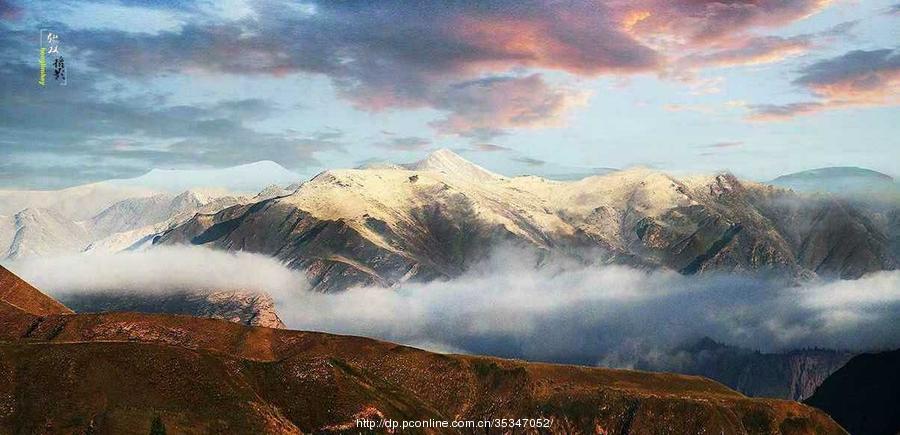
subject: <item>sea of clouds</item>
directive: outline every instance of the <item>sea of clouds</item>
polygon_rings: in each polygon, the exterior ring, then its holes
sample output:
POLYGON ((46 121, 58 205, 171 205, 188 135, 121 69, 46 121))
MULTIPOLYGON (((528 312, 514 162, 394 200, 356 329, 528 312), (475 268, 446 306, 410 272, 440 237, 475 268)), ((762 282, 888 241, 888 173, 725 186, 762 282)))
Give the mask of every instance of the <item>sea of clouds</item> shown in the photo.
POLYGON ((210 290, 237 289, 265 290, 274 297, 279 314, 289 328, 368 336, 444 352, 484 354, 538 360, 629 367, 635 358, 707 336, 720 342, 767 352, 812 347, 865 351, 900 347, 900 271, 878 272, 853 281, 816 281, 798 285, 731 275, 683 276, 671 271, 645 271, 623 266, 582 264, 564 260, 539 260, 526 252, 502 249, 464 275, 450 281, 402 284, 394 288, 355 288, 335 295, 309 292, 304 273, 288 269, 273 258, 247 253, 231 253, 196 247, 160 247, 145 251, 108 254, 77 255, 16 261, 5 266, 53 296, 70 297, 79 292, 163 292, 192 288, 210 290))

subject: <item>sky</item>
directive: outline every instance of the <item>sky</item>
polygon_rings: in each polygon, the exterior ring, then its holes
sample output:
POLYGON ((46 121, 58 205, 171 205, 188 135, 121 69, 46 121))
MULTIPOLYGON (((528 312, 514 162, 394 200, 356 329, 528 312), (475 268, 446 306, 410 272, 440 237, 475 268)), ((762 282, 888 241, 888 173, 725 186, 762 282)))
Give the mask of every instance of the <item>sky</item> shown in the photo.
POLYGON ((327 168, 352 167, 371 161, 412 162, 435 148, 449 148, 489 168, 518 173, 580 172, 642 165, 674 173, 730 171, 744 178, 767 180, 787 173, 827 166, 860 166, 900 177, 900 45, 900 4, 893 0, 789 0, 399 1, 54 1, 40 2, 0 1, 0 189, 52 189, 108 179, 135 177, 153 169, 217 168, 272 159, 305 177, 327 168), (46 81, 40 85, 40 49, 47 31, 58 35, 58 51, 66 66, 66 86, 52 76, 55 53, 46 54, 46 81))

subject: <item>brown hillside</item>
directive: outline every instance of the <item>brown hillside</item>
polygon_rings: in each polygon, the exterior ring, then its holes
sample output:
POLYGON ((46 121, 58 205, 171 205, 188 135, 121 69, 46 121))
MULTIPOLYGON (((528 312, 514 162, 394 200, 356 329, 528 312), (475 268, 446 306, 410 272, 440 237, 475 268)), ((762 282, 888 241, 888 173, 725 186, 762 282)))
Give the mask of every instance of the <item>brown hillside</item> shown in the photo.
POLYGON ((56 314, 70 314, 74 312, 57 301, 41 292, 2 266, 0 266, 0 300, 18 308, 28 313, 40 316, 56 314))
POLYGON ((108 313, 12 319, 0 345, 0 395, 6 402, 5 413, 0 413, 0 433, 31 433, 40 429, 49 433, 83 433, 90 425, 95 433, 147 433, 157 415, 171 433, 290 433, 355 428, 355 418, 381 416, 398 420, 433 419, 553 418, 553 432, 594 433, 599 427, 613 433, 761 433, 838 434, 844 431, 820 411, 791 401, 751 399, 707 379, 691 376, 532 363, 482 357, 442 355, 365 338, 244 326, 222 321, 181 316, 108 313))

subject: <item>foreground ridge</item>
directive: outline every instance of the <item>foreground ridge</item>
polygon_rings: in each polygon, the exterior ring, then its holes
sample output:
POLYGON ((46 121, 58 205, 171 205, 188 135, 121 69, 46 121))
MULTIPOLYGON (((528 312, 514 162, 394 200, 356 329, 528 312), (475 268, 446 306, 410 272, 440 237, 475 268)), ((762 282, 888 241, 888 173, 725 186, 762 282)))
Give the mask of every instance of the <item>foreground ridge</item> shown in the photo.
POLYGON ((474 356, 444 355, 366 338, 245 326, 223 321, 182 316, 121 313, 36 316, 7 304, 0 306, 0 397, 5 401, 0 418, 0 433, 147 433, 156 420, 172 433, 289 433, 354 430, 358 419, 427 420, 487 420, 505 418, 549 418, 554 433, 659 433, 764 433, 839 434, 846 433, 821 411, 795 402, 749 398, 702 377, 535 363, 474 356))

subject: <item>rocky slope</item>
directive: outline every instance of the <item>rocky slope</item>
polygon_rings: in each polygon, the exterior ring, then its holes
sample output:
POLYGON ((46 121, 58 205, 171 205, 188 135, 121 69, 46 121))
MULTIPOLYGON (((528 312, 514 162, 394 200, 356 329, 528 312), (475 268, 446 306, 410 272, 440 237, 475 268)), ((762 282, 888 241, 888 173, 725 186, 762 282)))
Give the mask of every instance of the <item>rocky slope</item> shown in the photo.
POLYGON ((850 360, 847 364, 828 378, 805 403, 809 404, 825 411, 850 432, 856 435, 894 435, 900 432, 900 374, 900 350, 859 355, 850 360))
POLYGON ((367 169, 326 171, 300 186, 293 194, 195 217, 159 237, 156 243, 191 243, 232 250, 245 250, 274 256, 305 272, 319 291, 335 291, 358 285, 392 285, 409 279, 424 280, 455 277, 500 245, 510 245, 576 257, 646 267, 665 267, 686 274, 721 272, 774 276, 794 280, 818 275, 854 278, 871 271, 896 268, 897 263, 887 236, 861 211, 833 198, 809 198, 770 186, 740 181, 728 174, 679 179, 648 169, 631 169, 566 183, 528 176, 507 178, 477 167, 448 150, 439 150, 423 161, 406 167, 382 166, 367 169))
POLYGON ((77 312, 86 313, 128 311, 132 312, 177 314, 220 319, 247 325, 275 328, 285 328, 277 314, 274 302, 270 296, 264 293, 248 291, 203 291, 195 290, 172 291, 161 294, 149 292, 103 292, 68 294, 61 297, 61 302, 77 312))
POLYGON ((718 343, 706 337, 690 345, 677 347, 651 359, 640 360, 634 367, 641 370, 668 371, 703 376, 720 382, 746 395, 758 397, 774 397, 801 401, 811 396, 816 389, 827 377, 840 368, 853 356, 851 353, 820 349, 798 350, 782 353, 764 353, 718 343))
POLYGON ((97 216, 88 225, 93 235, 93 241, 83 248, 83 252, 115 252, 138 249, 150 243, 155 235, 177 226, 198 213, 212 213, 238 204, 242 204, 260 197, 260 194, 252 198, 219 193, 212 194, 189 190, 173 197, 162 195, 157 196, 165 199, 158 208, 156 204, 142 201, 127 200, 116 204, 97 216), (109 222, 110 225, 95 225, 100 222, 109 222), (115 231, 108 230, 111 225, 116 225, 115 231))
POLYGON ((717 383, 699 377, 531 363, 482 357, 435 354, 407 347, 362 338, 244 326, 232 323, 191 317, 125 313, 34 316, 9 305, 0 305, 0 432, 8 433, 149 433, 152 424, 173 433, 295 433, 357 430, 356 419, 434 420, 486 420, 508 418, 546 418, 552 420, 551 433, 738 433, 842 434, 846 432, 821 412, 796 402, 748 398, 717 383))

